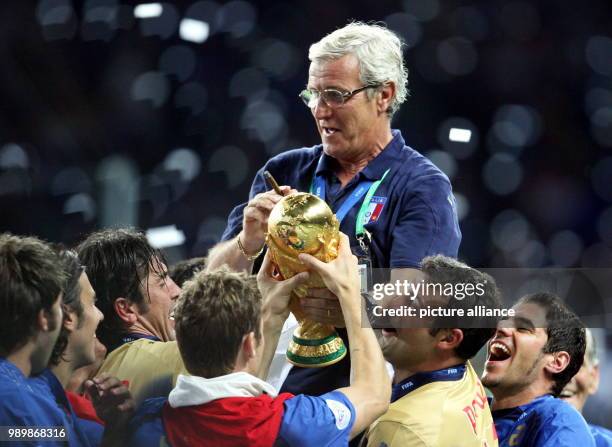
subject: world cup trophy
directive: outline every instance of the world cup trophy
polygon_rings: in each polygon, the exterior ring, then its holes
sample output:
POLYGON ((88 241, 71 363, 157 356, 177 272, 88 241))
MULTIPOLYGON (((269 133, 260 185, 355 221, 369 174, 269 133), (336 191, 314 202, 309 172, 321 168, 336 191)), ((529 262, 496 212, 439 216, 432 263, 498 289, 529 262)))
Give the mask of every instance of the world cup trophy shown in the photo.
MULTIPOLYGON (((273 264, 282 279, 287 279, 308 269, 298 258, 299 253, 307 253, 324 262, 329 262, 337 257, 339 240, 339 222, 327 204, 317 196, 307 193, 298 193, 283 197, 276 205, 269 216, 267 242, 273 264)), ((346 347, 333 326, 312 321, 306 318, 298 299, 305 296, 308 288, 324 288, 325 284, 318 274, 310 272, 309 279, 293 290, 289 308, 299 322, 287 350, 287 358, 292 364, 302 367, 324 367, 340 361, 346 354, 346 347)))

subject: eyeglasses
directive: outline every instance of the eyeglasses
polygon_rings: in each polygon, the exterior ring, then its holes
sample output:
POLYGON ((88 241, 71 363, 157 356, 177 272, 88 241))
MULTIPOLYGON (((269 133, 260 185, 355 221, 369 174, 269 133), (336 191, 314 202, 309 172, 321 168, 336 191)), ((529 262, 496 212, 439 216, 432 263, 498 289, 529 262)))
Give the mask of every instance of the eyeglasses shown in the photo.
POLYGON ((343 92, 336 89, 325 89, 321 91, 310 89, 306 89, 301 92, 299 96, 307 107, 314 108, 318 103, 320 98, 329 107, 333 108, 340 107, 354 95, 364 90, 371 88, 376 88, 380 86, 380 84, 376 84, 372 85, 368 85, 349 92, 343 92))

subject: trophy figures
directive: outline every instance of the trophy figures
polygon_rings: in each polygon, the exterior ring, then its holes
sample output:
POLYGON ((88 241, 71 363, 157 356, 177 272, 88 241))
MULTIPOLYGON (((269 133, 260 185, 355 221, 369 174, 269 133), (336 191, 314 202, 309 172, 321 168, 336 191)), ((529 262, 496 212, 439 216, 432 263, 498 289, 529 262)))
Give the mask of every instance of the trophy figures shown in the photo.
MULTIPOLYGON (((307 269, 298 259, 299 253, 307 253, 324 262, 329 262, 337 257, 339 238, 339 222, 327 204, 322 200, 314 195, 306 193, 297 193, 283 198, 273 209, 269 217, 267 241, 272 261, 282 279, 287 279, 307 269)), ((326 287, 319 275, 310 271, 310 277, 306 282, 295 289, 289 306, 299 323, 287 351, 287 358, 292 364, 302 367, 321 367, 333 364, 341 360, 346 354, 346 347, 333 326, 316 322, 306 319, 299 303, 299 298, 305 296, 308 288, 326 287)))

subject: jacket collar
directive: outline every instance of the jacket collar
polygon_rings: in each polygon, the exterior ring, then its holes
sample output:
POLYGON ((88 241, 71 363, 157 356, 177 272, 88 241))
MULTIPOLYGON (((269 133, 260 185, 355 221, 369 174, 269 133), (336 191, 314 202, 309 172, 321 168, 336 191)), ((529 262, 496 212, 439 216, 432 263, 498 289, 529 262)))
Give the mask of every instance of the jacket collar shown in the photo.
MULTIPOLYGON (((385 171, 393 165, 400 157, 400 151, 405 147, 405 142, 399 130, 392 129, 392 139, 381 153, 368 163, 368 165, 360 171, 359 175, 369 180, 378 180, 384 175, 385 171)), ((326 154, 322 151, 321 157, 320 157, 314 174, 317 176, 327 173, 328 175, 334 172, 336 164, 335 160, 330 156, 326 154)))

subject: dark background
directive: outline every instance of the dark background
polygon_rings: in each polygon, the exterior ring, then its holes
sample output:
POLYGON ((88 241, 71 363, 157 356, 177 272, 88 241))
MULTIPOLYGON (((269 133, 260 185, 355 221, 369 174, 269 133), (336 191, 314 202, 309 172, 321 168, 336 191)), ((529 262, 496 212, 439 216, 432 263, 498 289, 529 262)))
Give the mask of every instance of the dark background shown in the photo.
MULTIPOLYGON (((384 21, 405 39, 411 96, 394 119, 393 127, 401 129, 408 144, 427 155, 450 176, 458 201, 463 236, 460 257, 474 267, 612 267, 612 3, 608 0, 560 2, 418 0, 392 1, 288 1, 176 2, 162 4, 162 14, 153 18, 135 18, 135 2, 39 0, 0 2, 0 230, 72 244, 97 227, 130 224, 145 229, 174 224, 187 238, 173 253, 174 258, 204 255, 220 236, 231 207, 246 199, 253 174, 269 157, 285 149, 319 143, 311 115, 296 96, 306 83, 308 45, 352 19, 384 21), (200 44, 182 39, 179 29, 185 18, 207 23, 209 34, 200 44), (472 130, 470 143, 449 142, 450 127, 472 130)), ((601 408, 592 417, 603 419, 601 408)))

